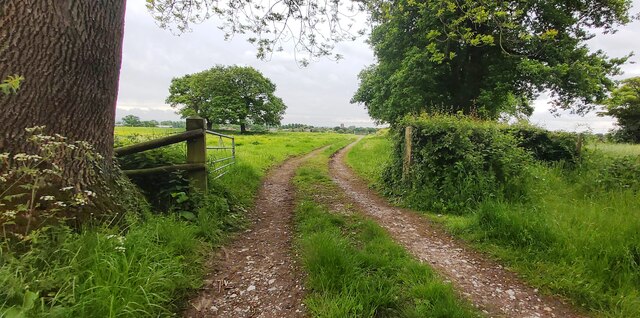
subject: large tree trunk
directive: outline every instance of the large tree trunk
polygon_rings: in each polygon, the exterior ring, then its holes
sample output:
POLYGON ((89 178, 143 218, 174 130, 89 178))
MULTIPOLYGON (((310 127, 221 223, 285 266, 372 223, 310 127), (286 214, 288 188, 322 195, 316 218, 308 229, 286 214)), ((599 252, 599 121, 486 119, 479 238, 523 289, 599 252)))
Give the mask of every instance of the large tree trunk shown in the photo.
POLYGON ((1 0, 0 8, 0 78, 16 73, 26 78, 18 94, 0 97, 2 108, 0 112, 0 152, 24 152, 25 127, 45 125, 47 134, 58 133, 72 140, 84 140, 93 145, 97 151, 106 158, 112 158, 115 110, 121 61, 125 6, 125 0, 57 0, 53 1, 33 0, 1 0))
MULTIPOLYGON (((50 135, 59 134, 73 141, 87 141, 104 158, 87 163, 88 156, 65 155, 55 162, 65 171, 60 186, 74 185, 77 189, 90 189, 98 195, 88 210, 92 213, 71 210, 64 213, 75 213, 81 220, 90 216, 109 215, 125 211, 124 205, 132 196, 117 198, 122 194, 127 195, 126 182, 118 182, 119 175, 112 162, 114 118, 121 62, 125 7, 125 0, 0 0, 0 79, 15 73, 26 78, 17 94, 6 96, 0 94, 0 152, 18 153, 31 151, 35 149, 26 142, 27 134, 25 127, 46 126, 44 133, 50 135)), ((21 217, 31 220, 40 221, 38 215, 28 214, 21 217)))

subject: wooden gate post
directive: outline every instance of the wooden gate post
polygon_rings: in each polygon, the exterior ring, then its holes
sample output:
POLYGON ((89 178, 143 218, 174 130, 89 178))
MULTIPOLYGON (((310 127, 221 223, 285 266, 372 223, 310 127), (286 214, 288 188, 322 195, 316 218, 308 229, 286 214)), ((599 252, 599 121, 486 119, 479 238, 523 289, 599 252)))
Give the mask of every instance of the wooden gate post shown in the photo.
POLYGON ((411 126, 407 126, 405 129, 404 151, 403 166, 403 176, 402 174, 403 181, 408 175, 412 162, 412 130, 413 130, 411 126))
POLYGON ((187 141, 187 164, 203 164, 204 169, 193 170, 188 172, 191 187, 199 190, 205 193, 207 192, 206 150, 206 135, 205 131, 206 127, 206 119, 195 117, 186 118, 186 131, 195 130, 201 130, 202 134, 200 137, 194 138, 187 141))
POLYGON ((581 133, 579 133, 577 142, 576 143, 576 153, 578 158, 582 157, 581 156, 582 149, 583 143, 583 134, 581 133))

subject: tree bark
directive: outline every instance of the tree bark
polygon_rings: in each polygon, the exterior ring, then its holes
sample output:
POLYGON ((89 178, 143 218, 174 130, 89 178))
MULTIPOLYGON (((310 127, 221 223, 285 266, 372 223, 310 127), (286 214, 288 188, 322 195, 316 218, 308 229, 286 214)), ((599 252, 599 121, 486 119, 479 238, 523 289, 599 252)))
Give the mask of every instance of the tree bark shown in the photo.
POLYGON ((241 123, 240 126, 241 134, 247 133, 246 132, 246 125, 245 123, 241 123))
MULTIPOLYGON (((25 128, 44 125, 48 134, 58 133, 70 139, 87 141, 110 162, 113 152, 113 133, 115 118, 115 107, 121 61, 124 24, 125 0, 57 0, 53 1, 33 0, 2 0, 0 7, 0 78, 16 73, 26 78, 18 93, 10 96, 0 96, 2 107, 0 114, 0 152, 25 152, 25 128)), ((66 168, 73 170, 73 165, 70 161, 66 168)))
MULTIPOLYGON (((94 160, 78 151, 60 156, 54 162, 64 170, 59 184, 52 184, 41 190, 55 193, 59 187, 72 185, 79 189, 90 190, 98 195, 87 207, 62 211, 59 214, 70 214, 79 222, 90 218, 115 220, 126 210, 136 210, 132 206, 141 202, 135 189, 119 173, 113 162, 113 136, 115 120, 115 108, 121 62, 126 0, 0 0, 0 78, 15 74, 23 76, 25 80, 16 94, 6 95, 0 94, 0 153, 30 153, 37 148, 27 142, 26 127, 45 126, 44 133, 49 135, 58 134, 67 137, 69 141, 86 141, 104 158, 94 160)), ((19 215, 14 230, 20 231, 20 222, 43 224, 51 220, 41 215, 19 215)), ((25 231, 31 229, 27 224, 25 231)))

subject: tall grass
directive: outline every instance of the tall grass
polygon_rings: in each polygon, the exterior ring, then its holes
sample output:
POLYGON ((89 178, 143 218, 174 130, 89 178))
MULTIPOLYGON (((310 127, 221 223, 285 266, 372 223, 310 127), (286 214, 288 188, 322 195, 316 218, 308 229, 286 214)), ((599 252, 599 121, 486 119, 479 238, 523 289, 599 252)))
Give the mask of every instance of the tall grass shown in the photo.
POLYGON ((197 226, 178 221, 171 217, 148 216, 145 222, 134 222, 126 234, 107 228, 92 229, 77 233, 59 228, 40 233, 27 253, 19 256, 4 252, 0 269, 0 283, 3 287, 0 294, 3 301, 0 306, 6 306, 12 303, 20 305, 4 311, 5 316, 12 317, 11 313, 20 313, 17 317, 151 317, 170 315, 181 304, 175 300, 182 299, 188 290, 199 287, 201 267, 206 245, 197 239, 198 231, 197 226), (36 300, 29 304, 24 301, 31 295, 36 300))
POLYGON ((617 156, 640 156, 640 145, 638 144, 611 143, 606 143, 597 142, 588 145, 587 148, 617 156))
POLYGON ((388 142, 387 135, 388 131, 384 130, 375 135, 367 138, 366 141, 360 142, 353 146, 353 150, 347 153, 347 164, 361 176, 366 179, 371 186, 375 186, 380 184, 383 171, 389 163, 393 149, 392 145, 388 142))
MULTIPOLYGON (((280 133, 276 134, 237 136, 237 163, 227 175, 210 184, 210 193, 189 201, 188 206, 193 217, 186 219, 174 214, 153 214, 148 211, 130 211, 126 222, 115 227, 106 225, 88 226, 80 231, 73 231, 63 227, 49 228, 38 233, 27 247, 0 244, 0 317, 148 317, 171 316, 181 309, 187 296, 202 284, 203 262, 212 247, 221 244, 232 230, 237 228, 243 218, 239 213, 251 207, 261 180, 268 168, 278 164, 290 156, 301 154, 322 146, 353 138, 353 136, 334 134, 280 133)), ((156 136, 175 131, 171 129, 131 128, 118 127, 115 133, 122 137, 131 134, 156 136)), ((180 160, 178 152, 168 155, 170 160, 180 160)))
POLYGON ((458 299, 450 285, 446 284, 428 267, 413 259, 403 248, 396 244, 382 228, 373 221, 367 220, 351 211, 345 214, 330 210, 326 203, 338 200, 340 192, 327 176, 327 153, 322 156, 317 156, 298 170, 295 180, 299 199, 296 211, 296 243, 307 277, 306 285, 309 292, 305 301, 313 317, 476 317, 471 307, 458 299))
POLYGON ((133 135, 152 136, 162 136, 184 131, 184 128, 169 128, 147 127, 128 127, 120 126, 115 128, 115 134, 118 136, 129 136, 133 135))
MULTIPOLYGON (((484 201, 470 214, 459 216, 444 215, 433 219, 442 221, 450 232, 474 243, 479 248, 498 257, 521 274, 533 284, 547 292, 565 295, 578 305, 591 310, 596 316, 609 317, 640 317, 640 197, 635 183, 620 170, 630 171, 632 162, 628 160, 609 159, 598 154, 587 154, 582 163, 570 169, 559 165, 534 164, 530 166, 536 178, 527 186, 536 199, 525 202, 507 202, 489 199, 484 201)), ((359 174, 371 182, 379 182, 372 170, 376 170, 380 163, 372 150, 388 148, 380 144, 391 142, 381 137, 362 139, 363 145, 354 148, 347 159, 359 174)))

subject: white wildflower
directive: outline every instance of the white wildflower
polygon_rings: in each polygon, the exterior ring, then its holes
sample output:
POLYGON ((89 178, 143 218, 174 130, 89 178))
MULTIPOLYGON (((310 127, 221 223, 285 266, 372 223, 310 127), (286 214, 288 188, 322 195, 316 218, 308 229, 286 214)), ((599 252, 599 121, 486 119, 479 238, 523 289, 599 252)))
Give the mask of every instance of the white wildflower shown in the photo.
POLYGON ((86 190, 84 191, 87 196, 90 197, 94 197, 97 195, 93 192, 88 190, 86 190))
POLYGON ((87 198, 83 195, 78 193, 79 194, 74 195, 73 200, 74 204, 77 205, 86 205, 88 202, 87 198))
POLYGON ((15 155, 14 155, 13 159, 17 161, 24 161, 28 160, 28 155, 24 153, 19 153, 15 155))
POLYGON ((64 187, 59 190, 65 191, 68 191, 74 189, 74 187, 72 186, 67 186, 69 187, 64 187))
POLYGON ((35 127, 25 128, 25 132, 26 131, 30 133, 32 133, 38 130, 40 130, 44 128, 46 126, 33 126, 35 127))
POLYGON ((0 153, 0 159, 8 159, 10 157, 10 153, 0 153))
POLYGON ((48 195, 46 196, 41 196, 40 199, 44 201, 51 201, 55 200, 55 197, 53 196, 48 195))
POLYGON ((126 249, 124 246, 116 246, 115 249, 117 251, 123 253, 127 250, 126 249))
POLYGON ((63 201, 60 201, 53 203, 57 206, 61 207, 65 207, 67 206, 66 203, 62 202, 63 201))

